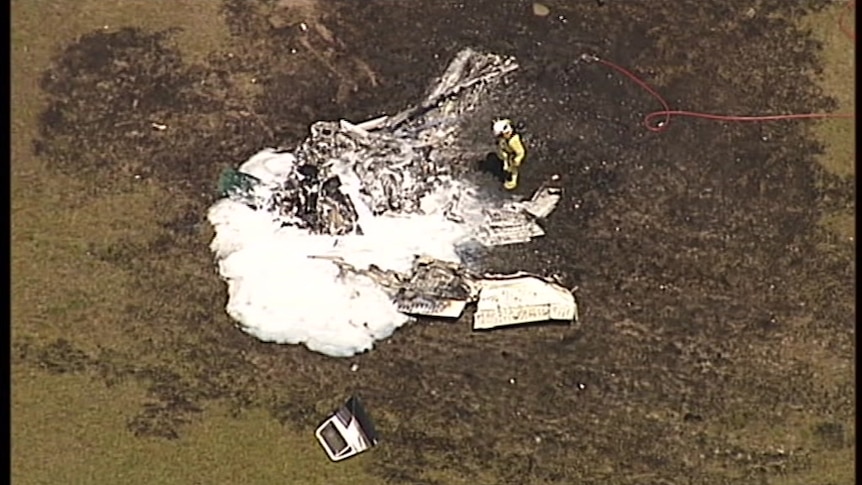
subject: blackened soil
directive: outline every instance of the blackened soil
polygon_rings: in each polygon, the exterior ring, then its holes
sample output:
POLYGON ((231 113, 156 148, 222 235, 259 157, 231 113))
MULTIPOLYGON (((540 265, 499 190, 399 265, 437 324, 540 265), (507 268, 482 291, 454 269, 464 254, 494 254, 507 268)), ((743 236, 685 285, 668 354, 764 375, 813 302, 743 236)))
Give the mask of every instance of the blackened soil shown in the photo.
POLYGON ((580 54, 593 53, 623 65, 654 83, 679 109, 744 114, 823 111, 833 108, 803 73, 818 71, 818 44, 791 22, 825 2, 669 0, 553 3, 550 17, 534 17, 529 2, 509 0, 320 2, 299 28, 287 2, 226 0, 224 13, 232 31, 231 45, 199 65, 186 62, 174 46, 171 32, 97 31, 66 47, 41 83, 50 100, 35 147, 54 169, 92 180, 93 192, 124 190, 119 180, 134 174, 160 181, 174 195, 158 201, 164 231, 153 238, 92 247, 93 253, 133 273, 143 300, 118 311, 139 346, 86 357, 67 343, 17 345, 16 354, 58 372, 95 368, 109 381, 128 376, 149 381, 158 403, 147 405, 129 427, 138 434, 177 438, 185 421, 208 399, 230 399, 237 408, 265 406, 283 421, 307 430, 349 393, 359 392, 377 420, 386 445, 374 451, 378 472, 391 483, 432 483, 428 471, 495 479, 497 483, 624 484, 647 483, 757 483, 773 475, 808 471, 810 449, 781 454, 730 437, 791 424, 788 416, 802 416, 824 448, 851 446, 837 421, 852 416, 855 400, 851 374, 825 378, 820 353, 850 363, 855 322, 853 251, 817 228, 816 221, 829 205, 853 203, 853 185, 827 176, 812 159, 821 150, 799 122, 736 125, 677 118, 663 134, 642 128, 642 115, 660 107, 633 83, 599 64, 578 62, 580 54), (221 168, 239 163, 265 145, 290 145, 302 138, 310 121, 343 117, 357 121, 399 110, 415 100, 455 52, 466 45, 519 57, 516 88, 466 135, 482 152, 493 116, 511 116, 524 123, 530 153, 519 192, 525 195, 554 173, 562 177, 567 197, 547 222, 548 236, 534 243, 497 251, 491 258, 498 270, 520 269, 557 274, 579 291, 581 324, 572 327, 544 326, 476 334, 465 324, 422 323, 403 329, 370 353, 347 362, 312 354, 302 349, 261 344, 233 328, 223 315, 225 289, 214 275, 203 218, 221 168))

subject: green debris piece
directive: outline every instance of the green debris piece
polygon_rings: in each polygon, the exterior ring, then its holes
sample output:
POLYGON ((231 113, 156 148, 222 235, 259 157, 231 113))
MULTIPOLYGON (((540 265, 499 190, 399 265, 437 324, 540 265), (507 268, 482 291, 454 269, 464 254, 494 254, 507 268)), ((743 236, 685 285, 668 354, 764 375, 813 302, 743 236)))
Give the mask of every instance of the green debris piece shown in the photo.
POLYGON ((219 197, 234 197, 245 198, 249 197, 254 187, 261 182, 257 177, 241 172, 228 166, 220 175, 218 185, 219 197))

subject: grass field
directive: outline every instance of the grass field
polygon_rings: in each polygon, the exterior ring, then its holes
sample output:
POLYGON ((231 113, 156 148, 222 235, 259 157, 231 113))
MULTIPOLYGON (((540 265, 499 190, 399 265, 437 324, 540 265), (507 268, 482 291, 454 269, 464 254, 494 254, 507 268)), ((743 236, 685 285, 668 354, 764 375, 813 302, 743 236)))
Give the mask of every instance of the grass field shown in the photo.
MULTIPOLYGON (((852 113, 855 108, 855 69, 854 44, 841 29, 836 28, 836 20, 844 11, 845 7, 837 6, 804 19, 802 25, 811 29, 823 44, 824 69, 818 80, 827 94, 835 98, 838 104, 837 112, 852 113)), ((814 128, 815 134, 824 144, 824 153, 820 158, 821 163, 831 173, 849 180, 855 179, 856 144, 855 133, 855 120, 824 120, 814 128)), ((841 237, 853 241, 855 237, 855 207, 849 207, 824 214, 823 223, 841 237)), ((853 29, 855 13, 846 17, 846 25, 853 29)))
MULTIPOLYGON (((309 431, 349 388, 336 375, 347 362, 332 364, 298 349, 281 350, 262 345, 236 331, 224 313, 224 285, 214 276, 210 255, 205 251, 209 230, 199 223, 208 199, 202 193, 222 167, 250 154, 234 147, 217 148, 217 137, 199 142, 212 147, 210 166, 177 167, 202 179, 199 184, 171 184, 169 169, 147 167, 158 151, 112 151, 114 145, 97 145, 98 136, 68 137, 72 152, 118 159, 110 172, 88 171, 95 162, 61 167, 34 151, 34 140, 46 137, 43 114, 51 102, 63 104, 39 86, 44 75, 67 47, 89 32, 115 32, 122 27, 180 30, 171 39, 185 63, 194 66, 176 76, 194 76, 202 69, 225 70, 230 86, 225 97, 247 109, 258 94, 257 73, 271 52, 256 47, 270 45, 236 18, 255 18, 256 12, 273 4, 288 5, 293 14, 284 23, 315 17, 323 7, 314 1, 244 2, 206 0, 12 0, 12 483, 29 484, 382 484, 385 469, 389 483, 505 483, 508 469, 536 454, 538 465, 552 471, 523 483, 573 483, 573 463, 594 467, 583 483, 757 483, 762 485, 843 485, 855 482, 854 369, 841 337, 833 349, 810 322, 844 324, 838 309, 817 321, 811 317, 782 319, 780 343, 754 342, 730 351, 720 343, 695 348, 714 354, 715 349, 738 356, 743 365, 764 361, 764 379, 738 383, 771 388, 788 371, 775 362, 803 366, 826 400, 836 402, 834 415, 802 407, 763 423, 757 410, 747 415, 739 402, 727 404, 728 413, 680 431, 679 410, 648 408, 636 394, 625 395, 630 405, 591 404, 616 412, 608 426, 631 434, 633 444, 587 443, 557 436, 545 439, 568 444, 541 456, 539 445, 525 440, 508 448, 481 442, 481 428, 447 429, 443 416, 472 416, 491 392, 465 391, 465 406, 396 416, 397 406, 382 398, 370 411, 399 443, 416 443, 414 447, 380 449, 338 465, 329 464, 309 431), (670 433, 657 442, 693 450, 642 469, 652 457, 637 456, 637 438, 646 446, 655 428, 670 433), (721 456, 698 458, 697 443, 722 443, 721 456), (692 482, 662 478, 662 469, 691 470, 692 482), (450 443, 476 445, 463 460, 450 443), (217 55, 245 52, 233 65, 217 55), (629 466, 620 456, 628 455, 638 464, 629 466)), ((855 205, 843 193, 855 177, 855 120, 827 120, 813 125, 811 134, 825 146, 817 160, 831 176, 818 181, 826 194, 838 191, 837 203, 824 203, 819 222, 833 233, 823 251, 836 255, 834 268, 853 263, 855 205)), ((843 5, 832 5, 800 20, 823 43, 821 74, 812 73, 825 95, 836 99, 838 113, 855 110, 854 44, 835 27, 843 5)), ((160 108, 169 133, 186 130, 188 139, 196 138, 189 119, 226 138, 236 132, 222 126, 256 126, 256 132, 273 130, 292 136, 303 133, 306 121, 339 116, 340 105, 320 101, 303 108, 301 116, 261 130, 252 116, 234 124, 222 105, 200 118, 160 108)), ((319 52, 296 57, 296 73, 286 52, 271 78, 316 84, 317 75, 339 85, 333 98, 351 95, 343 70, 350 60, 321 65, 319 52)), ((462 341, 451 360, 472 353, 491 362, 511 351, 511 358, 527 358, 489 336, 462 341)), ((370 377, 358 385, 371 392, 386 388, 386 356, 401 355, 385 346, 367 356, 370 377)), ((405 344, 425 339, 429 356, 449 352, 446 338, 434 326, 404 331, 405 344)), ((538 397, 510 397, 540 415, 550 405, 538 397)), ((660 333, 642 329, 625 317, 620 323, 645 342, 660 333)), ((531 342, 560 341, 550 330, 537 330, 531 342)), ((256 109, 285 110, 276 94, 256 109)), ((424 359, 398 361, 422 376, 424 359)), ((436 359, 439 371, 455 381, 457 372, 436 359)), ((67 94, 68 101, 87 88, 87 79, 67 94)), ((66 120, 68 124, 101 122, 98 117, 66 120)), ((845 295, 824 282, 822 295, 845 295)), ((632 385, 654 391, 646 377, 632 385)), ((550 434, 548 422, 533 424, 550 434)), ((477 389, 489 383, 467 380, 477 389)), ((403 405, 424 405, 420 397, 403 405)))

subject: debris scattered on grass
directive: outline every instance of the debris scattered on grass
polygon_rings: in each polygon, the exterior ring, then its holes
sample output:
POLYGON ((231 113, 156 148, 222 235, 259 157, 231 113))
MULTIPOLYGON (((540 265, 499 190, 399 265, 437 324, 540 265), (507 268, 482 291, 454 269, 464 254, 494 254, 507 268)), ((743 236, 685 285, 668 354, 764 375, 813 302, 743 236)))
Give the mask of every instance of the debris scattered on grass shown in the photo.
POLYGON ((419 103, 398 113, 354 124, 346 120, 314 122, 308 138, 292 150, 264 149, 236 169, 226 169, 220 180, 221 199, 209 209, 209 220, 217 231, 211 245, 229 290, 227 312, 245 331, 265 341, 306 345, 309 349, 332 356, 348 357, 370 349, 374 342, 390 336, 395 329, 419 316, 458 318, 468 304, 477 303, 476 329, 553 319, 572 320, 576 310, 572 293, 550 280, 536 275, 485 276, 469 273, 470 262, 487 247, 528 242, 545 234, 541 224, 559 203, 563 191, 552 184, 540 187, 528 200, 492 198, 463 176, 472 166, 457 142, 466 115, 493 100, 497 83, 519 66, 513 59, 468 49, 461 50, 419 103))

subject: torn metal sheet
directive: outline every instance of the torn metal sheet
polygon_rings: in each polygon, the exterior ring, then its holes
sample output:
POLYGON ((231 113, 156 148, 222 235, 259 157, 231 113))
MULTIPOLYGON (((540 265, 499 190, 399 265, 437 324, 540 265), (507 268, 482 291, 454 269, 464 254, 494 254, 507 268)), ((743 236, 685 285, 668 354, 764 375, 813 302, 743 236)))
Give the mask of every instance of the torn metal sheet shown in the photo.
POLYGON ((342 270, 366 276, 372 279, 385 289, 400 312, 413 316, 423 316, 458 319, 469 304, 478 303, 473 325, 474 330, 545 321, 572 321, 577 319, 577 306, 573 293, 552 280, 527 273, 520 272, 512 275, 479 275, 471 273, 458 264, 417 256, 410 274, 402 274, 373 267, 367 270, 358 269, 337 258, 332 259, 342 270))
POLYGON ((565 288, 557 284, 533 275, 523 274, 496 278, 486 278, 478 282, 481 287, 472 329, 488 329, 527 323, 549 321, 572 321, 576 319, 577 307, 573 294, 565 288))
POLYGON ((533 217, 540 219, 545 219, 555 209, 562 197, 562 189, 554 187, 542 187, 534 193, 530 199, 521 204, 524 210, 533 217))
POLYGON ((346 262, 341 257, 317 256, 318 259, 328 259, 338 266, 342 277, 348 273, 368 277, 380 286, 389 296, 399 312, 413 316, 425 316, 447 318, 458 318, 463 312, 467 304, 475 300, 478 290, 460 265, 425 257, 416 257, 410 272, 406 274, 388 270, 383 270, 373 265, 367 269, 358 268, 346 262))
POLYGON ((537 237, 543 236, 545 233, 543 229, 521 211, 505 210, 487 213, 485 222, 481 227, 476 238, 480 243, 486 246, 498 246, 522 243, 526 243, 537 237))
POLYGON ((413 265, 412 273, 404 286, 409 289, 409 293, 432 295, 442 298, 467 300, 475 295, 460 265, 424 257, 417 257, 413 265))
MULTIPOLYGON (((480 244, 489 247, 513 244, 526 243, 537 237, 544 236, 545 232, 541 226, 537 224, 536 219, 546 217, 555 207, 559 199, 559 192, 551 189, 542 188, 534 194, 532 198, 524 202, 509 201, 499 204, 495 207, 484 209, 482 216, 482 220, 478 227, 475 238, 480 244)), ((462 200, 457 199, 447 208, 446 215, 449 219, 458 222, 462 222, 470 217, 461 205, 462 200)))
POLYGON ((402 283, 393 296, 393 301, 399 311, 406 314, 446 318, 457 318, 462 314, 468 303, 474 300, 477 293, 470 279, 466 274, 461 266, 456 264, 423 257, 417 257, 410 275, 401 278, 402 283))
POLYGON ((458 300, 438 298, 429 298, 418 297, 396 302, 396 307, 398 311, 407 315, 456 319, 462 315, 468 304, 466 300, 458 300))

